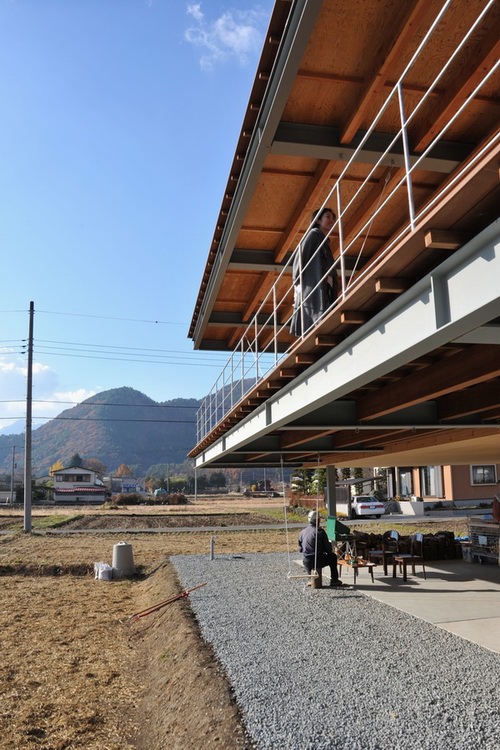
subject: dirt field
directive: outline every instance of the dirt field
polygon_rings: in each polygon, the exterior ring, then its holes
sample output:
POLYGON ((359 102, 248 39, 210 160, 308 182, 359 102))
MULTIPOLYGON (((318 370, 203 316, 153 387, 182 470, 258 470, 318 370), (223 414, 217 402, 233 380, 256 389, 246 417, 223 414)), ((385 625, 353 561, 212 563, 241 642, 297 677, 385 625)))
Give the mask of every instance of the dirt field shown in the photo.
MULTIPOLYGON (((0 619, 2 654, 0 669, 0 750, 129 750, 146 750, 216 748, 223 750, 250 748, 230 688, 209 647, 201 640, 186 597, 133 622, 130 616, 181 591, 170 561, 170 555, 190 553, 209 554, 211 532, 187 532, 99 534, 103 528, 144 528, 150 517, 165 526, 179 521, 178 508, 148 509, 110 513, 90 509, 71 525, 96 529, 83 535, 9 533, 0 535, 0 567, 3 604, 0 619), (93 580, 93 562, 111 562, 113 545, 118 541, 130 541, 138 573, 134 579, 108 582, 93 580)), ((223 525, 241 524, 247 514, 244 507, 220 505, 216 508, 221 526, 216 538, 216 554, 287 550, 284 531, 225 531, 223 525)), ((20 523, 19 513, 0 512, 0 530, 20 523)), ((199 524, 184 508, 182 526, 199 524)), ((250 507, 255 523, 263 522, 256 505, 250 507)), ((464 527, 454 521, 453 528, 458 535, 464 527)), ((34 520, 48 513, 34 510, 34 520)), ((216 507, 212 502, 208 511, 213 513, 216 507)), ((57 516, 67 513, 57 508, 57 516)))

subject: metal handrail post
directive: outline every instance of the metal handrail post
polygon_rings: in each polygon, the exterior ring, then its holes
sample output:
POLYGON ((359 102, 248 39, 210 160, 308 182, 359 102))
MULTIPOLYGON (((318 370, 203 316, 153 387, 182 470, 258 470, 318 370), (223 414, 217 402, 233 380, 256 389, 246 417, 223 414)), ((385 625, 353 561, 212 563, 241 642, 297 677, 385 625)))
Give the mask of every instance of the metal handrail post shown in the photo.
POLYGON ((244 352, 244 340, 242 336, 241 341, 241 398, 243 398, 244 394, 244 384, 245 370, 244 359, 245 361, 244 352))
POLYGON ((276 367, 278 363, 278 343, 277 320, 277 310, 276 289, 276 285, 273 285, 273 324, 274 332, 273 336, 274 342, 274 363, 276 367))
POLYGON ((412 232, 415 228, 415 215, 413 189, 411 175, 411 167, 409 146, 403 95, 401 82, 398 82, 397 87, 401 125, 401 132, 403 147, 408 198, 410 222, 412 232))
POLYGON ((257 314, 254 319, 254 356, 255 378, 255 382, 257 385, 258 379, 259 364, 258 359, 258 325, 257 314))
MULTIPOLYGON (((345 259, 344 254, 344 241, 343 234, 342 215, 341 198, 340 187, 341 181, 339 180, 336 187, 337 197, 337 217, 339 236, 339 244, 340 262, 341 274, 342 296, 343 298, 345 296, 346 282, 345 259)), ((336 274, 336 269, 333 270, 336 274)))

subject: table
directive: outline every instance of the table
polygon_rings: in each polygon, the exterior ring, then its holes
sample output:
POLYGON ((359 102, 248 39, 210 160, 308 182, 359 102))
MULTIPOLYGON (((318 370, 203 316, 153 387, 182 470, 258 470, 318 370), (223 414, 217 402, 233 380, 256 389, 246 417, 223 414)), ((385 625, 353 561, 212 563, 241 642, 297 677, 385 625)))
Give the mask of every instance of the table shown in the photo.
POLYGON ((367 568, 370 573, 372 582, 374 582, 373 569, 376 565, 376 563, 368 561, 362 559, 358 559, 357 563, 351 564, 349 560, 341 559, 337 559, 339 579, 341 576, 342 568, 345 567, 353 570, 354 574, 354 586, 356 583, 359 568, 367 568))

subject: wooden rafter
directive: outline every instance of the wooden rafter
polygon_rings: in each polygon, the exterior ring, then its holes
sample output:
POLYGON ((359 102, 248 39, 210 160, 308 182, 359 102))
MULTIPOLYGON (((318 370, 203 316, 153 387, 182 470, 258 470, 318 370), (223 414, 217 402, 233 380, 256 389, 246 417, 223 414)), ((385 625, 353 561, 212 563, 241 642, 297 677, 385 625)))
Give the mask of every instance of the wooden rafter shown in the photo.
POLYGON ((466 393, 460 392, 451 394, 445 396, 439 400, 437 415, 439 420, 457 419, 465 416, 500 408, 500 382, 496 380, 467 389, 466 393))
POLYGON ((472 347, 464 354, 458 354, 453 357, 453 366, 449 357, 434 364, 428 378, 424 378, 421 372, 417 372, 375 392, 361 398, 358 403, 358 418, 362 420, 373 419, 410 406, 458 391, 481 382, 500 376, 500 350, 488 346, 478 345, 472 347))
POLYGON ((394 75, 394 67, 399 58, 414 36, 417 29, 432 11, 432 5, 426 0, 411 0, 411 2, 401 3, 399 7, 400 14, 395 23, 395 31, 392 44, 385 38, 375 57, 372 68, 375 72, 365 86, 363 91, 356 101, 355 107, 344 127, 341 136, 341 142, 348 145, 363 123, 367 112, 374 98, 379 96, 385 85, 390 75, 394 75))
POLYGON ((417 152, 422 151, 427 147, 453 114, 462 104, 480 82, 484 76, 498 60, 500 49, 500 42, 498 38, 498 18, 497 23, 493 22, 489 31, 481 41, 479 45, 471 50, 467 64, 461 67, 452 84, 448 86, 446 95, 439 99, 438 112, 434 101, 428 108, 427 116, 417 133, 413 133, 414 150, 417 152))

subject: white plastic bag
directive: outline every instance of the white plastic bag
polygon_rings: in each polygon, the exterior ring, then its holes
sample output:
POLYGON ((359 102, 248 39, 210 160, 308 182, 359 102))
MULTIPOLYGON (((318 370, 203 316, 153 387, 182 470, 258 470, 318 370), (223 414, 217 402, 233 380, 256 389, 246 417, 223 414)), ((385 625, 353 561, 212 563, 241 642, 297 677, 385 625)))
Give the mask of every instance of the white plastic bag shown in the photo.
POLYGON ((94 562, 94 575, 95 579, 101 580, 105 580, 109 581, 112 580, 112 567, 108 564, 104 562, 94 562))

